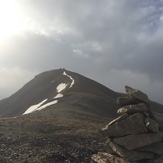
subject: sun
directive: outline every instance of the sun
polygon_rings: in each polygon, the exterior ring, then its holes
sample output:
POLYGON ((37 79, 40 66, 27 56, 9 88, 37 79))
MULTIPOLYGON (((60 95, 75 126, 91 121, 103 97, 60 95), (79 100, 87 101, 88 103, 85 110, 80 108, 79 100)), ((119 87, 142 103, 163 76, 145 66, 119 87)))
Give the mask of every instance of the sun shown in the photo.
POLYGON ((18 6, 14 0, 0 0, 0 40, 5 39, 8 37, 9 37, 18 31, 20 27, 20 15, 18 6))

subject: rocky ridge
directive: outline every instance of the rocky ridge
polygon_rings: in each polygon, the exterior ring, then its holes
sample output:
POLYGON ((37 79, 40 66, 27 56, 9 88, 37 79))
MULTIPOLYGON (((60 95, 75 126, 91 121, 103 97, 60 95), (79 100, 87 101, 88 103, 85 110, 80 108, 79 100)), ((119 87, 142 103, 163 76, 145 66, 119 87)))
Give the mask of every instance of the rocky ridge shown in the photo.
POLYGON ((99 130, 99 134, 103 137, 107 139, 105 143, 105 152, 97 152, 99 153, 92 156, 92 162, 101 163, 162 163, 163 159, 163 132, 160 131, 159 124, 151 111, 152 107, 152 103, 149 99, 147 95, 140 91, 141 90, 134 89, 128 86, 125 86, 125 91, 126 89, 127 96, 118 98, 117 103, 120 107, 117 112, 120 116, 112 121, 107 125, 103 128, 99 130))

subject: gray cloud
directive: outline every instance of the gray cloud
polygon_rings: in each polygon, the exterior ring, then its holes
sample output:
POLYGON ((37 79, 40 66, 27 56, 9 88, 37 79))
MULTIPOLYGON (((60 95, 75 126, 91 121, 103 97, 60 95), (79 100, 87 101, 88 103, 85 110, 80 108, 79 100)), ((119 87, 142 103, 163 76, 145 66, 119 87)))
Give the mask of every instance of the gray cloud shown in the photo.
MULTIPOLYGON (((22 69, 22 71, 30 71, 29 79, 33 73, 45 71, 51 69, 63 67, 82 74, 98 81, 116 91, 124 91, 124 85, 127 84, 147 92, 152 99, 161 103, 163 99, 161 94, 163 90, 163 48, 162 44, 163 40, 163 1, 159 0, 100 0, 77 0, 63 0, 59 1, 53 0, 33 0, 27 1, 23 0, 20 2, 24 16, 24 21, 28 24, 26 29, 18 35, 13 36, 0 48, 0 52, 3 56, 0 62, 0 71, 4 68, 10 70, 15 67, 22 69)), ((4 88, 0 95, 3 97, 4 88)), ((22 81, 20 87, 26 81, 22 81)), ((6 87, 6 91, 10 92, 6 87)), ((12 76, 13 71, 10 71, 12 76)))

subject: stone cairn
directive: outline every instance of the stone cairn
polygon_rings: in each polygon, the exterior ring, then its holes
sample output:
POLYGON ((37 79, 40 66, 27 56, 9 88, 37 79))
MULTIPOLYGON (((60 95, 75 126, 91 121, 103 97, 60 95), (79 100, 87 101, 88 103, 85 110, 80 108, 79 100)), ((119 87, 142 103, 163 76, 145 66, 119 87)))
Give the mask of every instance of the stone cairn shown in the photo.
POLYGON ((91 159, 93 163, 151 163, 163 163, 163 132, 159 131, 159 126, 154 116, 151 111, 152 104, 147 95, 140 91, 141 90, 134 89, 128 86, 125 86, 125 91, 126 89, 127 96, 117 98, 117 104, 119 104, 121 108, 116 112, 121 115, 109 123, 106 127, 99 130, 99 134, 103 137, 107 139, 105 146, 105 152, 98 152, 98 154, 94 154, 91 159))

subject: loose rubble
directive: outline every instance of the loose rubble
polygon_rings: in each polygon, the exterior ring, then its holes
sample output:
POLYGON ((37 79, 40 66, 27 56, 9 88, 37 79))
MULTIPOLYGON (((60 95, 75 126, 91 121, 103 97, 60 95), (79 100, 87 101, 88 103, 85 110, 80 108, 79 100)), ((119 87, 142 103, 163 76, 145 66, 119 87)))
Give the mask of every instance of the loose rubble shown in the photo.
POLYGON ((117 99, 117 103, 120 107, 117 112, 120 116, 112 121, 107 125, 103 128, 99 130, 99 135, 107 139, 104 148, 104 152, 99 152, 91 156, 92 162, 99 163, 163 163, 163 132, 160 131, 158 122, 152 112, 151 113, 152 104, 147 95, 139 90, 132 88, 126 85, 125 88, 127 95, 126 97, 120 97, 117 99))
MULTIPOLYGON (((86 163, 90 162, 91 155, 95 153, 104 146, 99 143, 99 138, 96 132, 95 128, 100 128, 103 126, 99 122, 101 118, 99 117, 96 121, 94 118, 79 114, 78 113, 74 114, 70 113, 70 110, 58 112, 59 113, 53 112, 56 109, 51 109, 47 110, 43 110, 37 113, 29 114, 15 118, 0 118, 0 163, 86 163)), ((104 124, 107 122, 106 120, 102 123, 104 124)))

